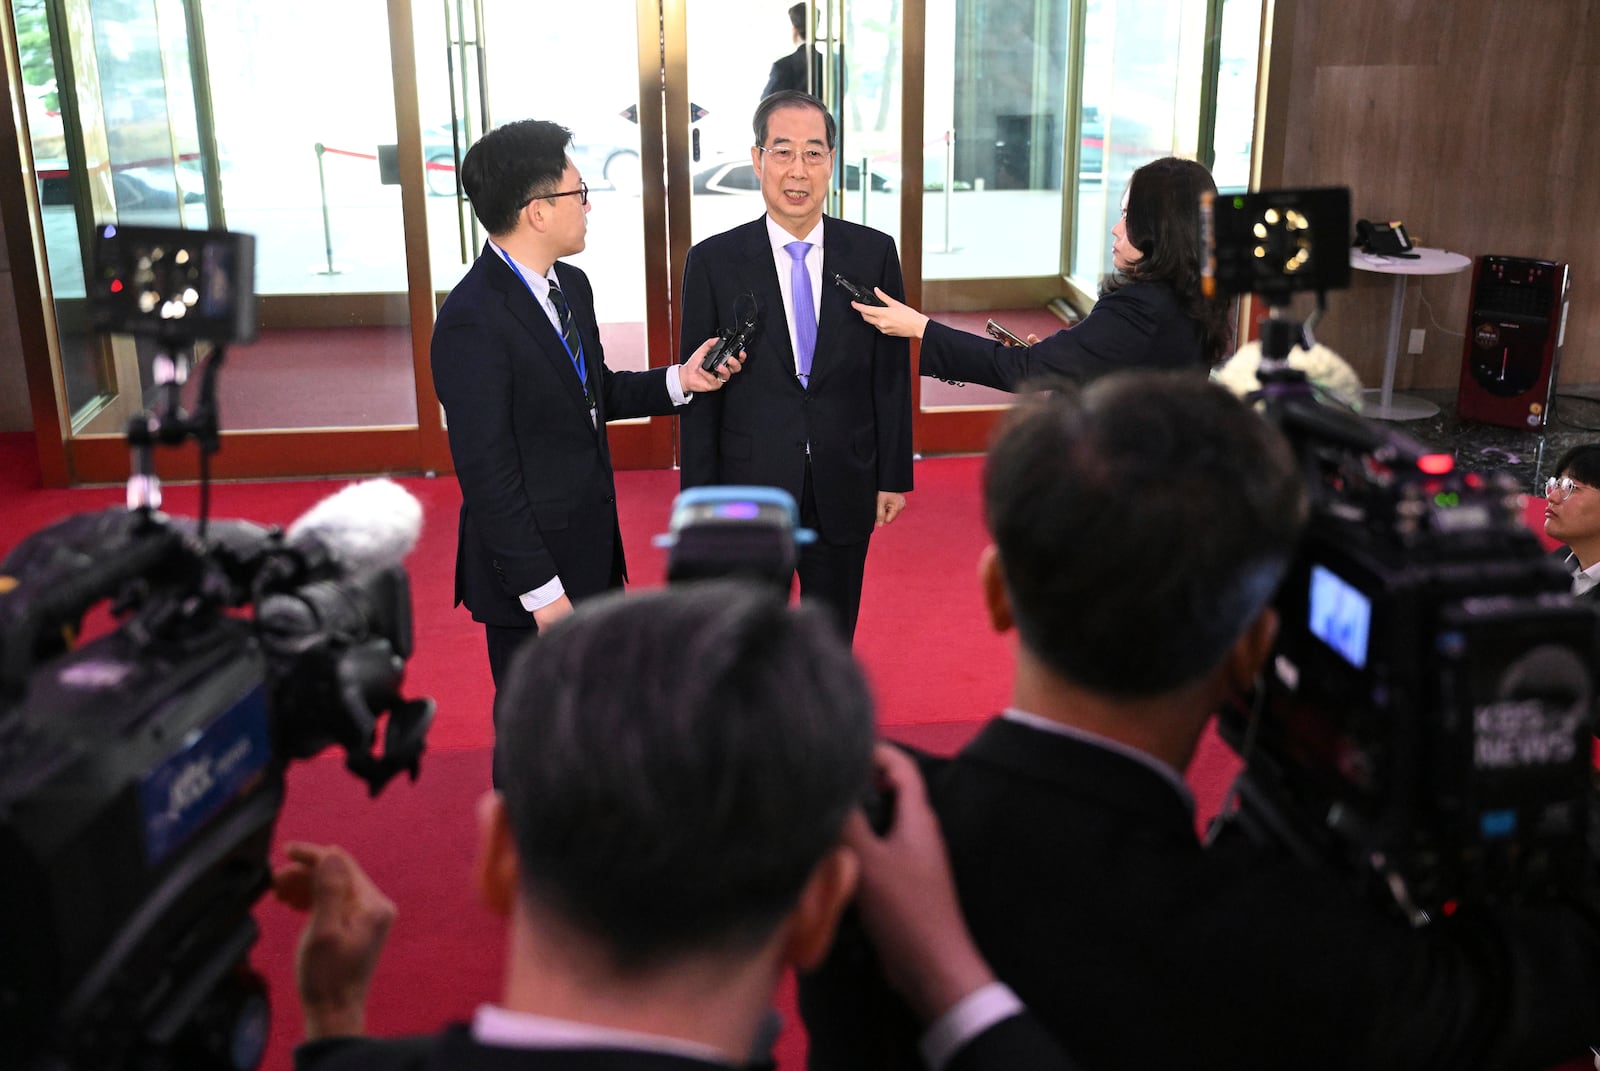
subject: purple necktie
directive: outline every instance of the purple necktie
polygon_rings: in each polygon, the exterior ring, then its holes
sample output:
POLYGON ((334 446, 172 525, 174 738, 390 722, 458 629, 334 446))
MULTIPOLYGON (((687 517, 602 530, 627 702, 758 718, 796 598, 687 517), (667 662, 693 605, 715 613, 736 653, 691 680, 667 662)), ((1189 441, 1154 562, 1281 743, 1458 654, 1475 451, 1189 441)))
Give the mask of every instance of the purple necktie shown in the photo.
POLYGON ((808 387, 815 346, 817 326, 810 276, 805 261, 812 244, 797 240, 784 247, 792 259, 791 276, 792 301, 797 347, 798 373, 803 385, 808 387))

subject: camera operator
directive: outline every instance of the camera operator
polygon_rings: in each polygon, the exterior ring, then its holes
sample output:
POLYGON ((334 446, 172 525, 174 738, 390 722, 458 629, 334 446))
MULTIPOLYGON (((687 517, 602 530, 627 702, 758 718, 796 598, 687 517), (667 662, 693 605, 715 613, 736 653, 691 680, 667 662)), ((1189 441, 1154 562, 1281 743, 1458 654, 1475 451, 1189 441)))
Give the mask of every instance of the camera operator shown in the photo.
MULTIPOLYGON (((1305 490, 1282 434, 1221 388, 1184 377, 1137 372, 1026 399, 1012 413, 988 455, 984 483, 986 518, 994 542, 979 567, 991 624, 1020 634, 1012 705, 952 760, 926 760, 929 798, 943 825, 963 914, 986 963, 1073 1058, 1095 1071, 1173 1066, 1248 1068, 1544 1068, 1582 1053, 1600 1029, 1600 924, 1583 904, 1499 910, 1467 908, 1420 930, 1355 895, 1331 874, 1237 838, 1209 849, 1196 836, 1193 800, 1182 776, 1215 709, 1230 695, 1246 691, 1273 647, 1278 616, 1268 603, 1298 541, 1306 511, 1305 490)), ((820 972, 801 986, 813 1068, 912 1067, 916 1025, 841 943, 820 972)), ((936 1015, 949 999, 922 1008, 936 1015)))
POLYGON ((317 906, 297 963, 309 1041, 296 1052, 298 1067, 692 1068, 738 1066, 760 1052, 775 987, 788 966, 809 967, 821 959, 855 883, 855 857, 840 842, 840 827, 868 782, 873 732, 871 703, 862 674, 832 627, 811 609, 789 610, 769 587, 724 582, 693 583, 624 599, 613 595, 584 604, 518 653, 499 701, 507 777, 482 804, 478 885, 489 906, 510 920, 502 1001, 437 1036, 383 1041, 359 1039, 365 984, 393 911, 341 853, 298 847, 279 888, 317 906))
POLYGON ((1559 459, 1555 475, 1546 482, 1545 534, 1564 543, 1551 555, 1565 562, 1573 576, 1573 593, 1591 599, 1600 598, 1600 444, 1585 444, 1570 449, 1559 459))

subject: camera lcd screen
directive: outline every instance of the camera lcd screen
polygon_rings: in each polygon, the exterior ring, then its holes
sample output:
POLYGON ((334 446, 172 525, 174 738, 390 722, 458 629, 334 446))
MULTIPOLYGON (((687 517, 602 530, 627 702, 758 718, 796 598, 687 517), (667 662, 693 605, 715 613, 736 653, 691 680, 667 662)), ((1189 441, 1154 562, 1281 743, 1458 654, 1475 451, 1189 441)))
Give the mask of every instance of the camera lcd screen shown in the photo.
POLYGON ((1325 566, 1314 565, 1311 572, 1308 622, 1311 632, 1357 669, 1364 669, 1367 658, 1371 616, 1371 600, 1351 584, 1325 566))

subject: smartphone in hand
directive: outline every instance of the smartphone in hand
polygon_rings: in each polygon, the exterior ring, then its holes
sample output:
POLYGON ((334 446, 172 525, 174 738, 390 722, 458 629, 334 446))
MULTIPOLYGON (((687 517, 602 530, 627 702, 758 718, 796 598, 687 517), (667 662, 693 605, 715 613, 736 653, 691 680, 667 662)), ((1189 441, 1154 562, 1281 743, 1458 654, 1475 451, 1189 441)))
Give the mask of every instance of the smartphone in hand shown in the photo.
POLYGON ((987 321, 985 329, 988 334, 1008 346, 1027 348, 1029 343, 1004 327, 992 318, 987 321))

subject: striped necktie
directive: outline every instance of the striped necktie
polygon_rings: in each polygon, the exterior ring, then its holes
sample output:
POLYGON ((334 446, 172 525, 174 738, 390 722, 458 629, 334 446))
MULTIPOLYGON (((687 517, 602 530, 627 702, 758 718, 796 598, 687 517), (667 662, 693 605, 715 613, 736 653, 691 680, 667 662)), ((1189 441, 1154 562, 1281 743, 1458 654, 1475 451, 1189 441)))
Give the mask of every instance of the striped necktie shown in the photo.
POLYGON ((595 400, 589 391, 586 369, 583 359, 582 343, 569 305, 562 290, 552 281, 549 287, 549 298, 557 313, 562 340, 585 391, 585 396, 592 408, 595 400))

